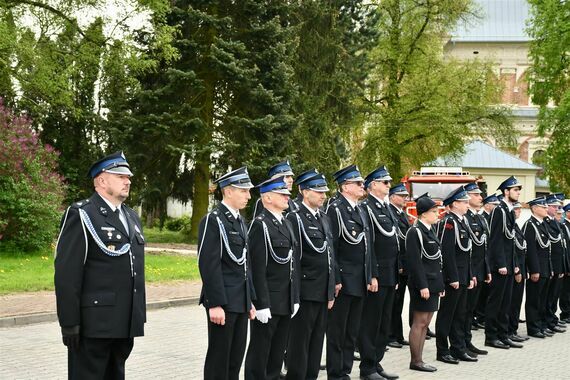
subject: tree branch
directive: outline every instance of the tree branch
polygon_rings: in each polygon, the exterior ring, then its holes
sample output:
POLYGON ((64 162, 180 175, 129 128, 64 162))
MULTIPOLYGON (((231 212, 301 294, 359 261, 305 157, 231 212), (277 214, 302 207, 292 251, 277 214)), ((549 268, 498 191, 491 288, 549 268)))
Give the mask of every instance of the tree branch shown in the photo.
POLYGON ((8 8, 14 7, 20 5, 27 5, 38 8, 43 9, 55 15, 64 20, 68 23, 73 25, 82 36, 83 37, 90 40, 78 25, 76 19, 70 17, 58 9, 47 4, 39 1, 29 0, 6 0, 6 4, 8 8))

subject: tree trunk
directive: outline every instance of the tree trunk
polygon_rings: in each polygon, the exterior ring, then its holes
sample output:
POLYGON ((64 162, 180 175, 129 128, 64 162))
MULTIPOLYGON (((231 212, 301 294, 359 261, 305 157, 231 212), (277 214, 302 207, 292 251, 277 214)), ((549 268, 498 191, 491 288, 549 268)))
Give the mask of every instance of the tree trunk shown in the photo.
MULTIPOLYGON (((214 127, 215 89, 217 80, 216 75, 212 70, 201 70, 198 72, 209 72, 208 76, 204 78, 204 95, 203 106, 201 111, 202 127, 197 139, 197 143, 198 151, 196 156, 193 204, 190 231, 190 238, 193 242, 198 239, 198 233, 200 220, 205 216, 208 211, 209 201, 209 187, 210 175, 211 153, 211 145, 214 127)), ((205 38, 210 47, 213 43, 216 32, 214 28, 210 28, 205 38)), ((208 66, 209 61, 209 57, 204 57, 203 66, 208 66)))

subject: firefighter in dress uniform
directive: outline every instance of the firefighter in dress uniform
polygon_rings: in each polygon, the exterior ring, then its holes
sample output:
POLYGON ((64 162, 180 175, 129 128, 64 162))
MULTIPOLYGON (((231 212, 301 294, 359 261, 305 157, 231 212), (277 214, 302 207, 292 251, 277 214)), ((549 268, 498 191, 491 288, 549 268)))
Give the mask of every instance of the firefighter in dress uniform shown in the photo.
POLYGON ((408 198, 409 194, 404 184, 398 183, 389 189, 390 210, 397 220, 397 232, 399 240, 398 263, 398 283, 395 294, 391 322, 391 331, 388 346, 396 348, 400 348, 410 343, 404 338, 403 331, 402 312, 403 310, 404 300, 408 282, 408 273, 406 267, 405 237, 410 225, 408 215, 405 210, 406 202, 408 198))
MULTIPOLYGON (((490 283, 484 282, 481 287, 478 303, 474 312, 472 325, 472 329, 485 329, 485 312, 488 295, 489 293, 490 283)), ((484 224, 487 236, 487 242, 486 259, 487 265, 490 265, 490 261, 488 255, 488 242, 490 234, 490 217, 493 210, 500 202, 496 194, 491 194, 483 199, 483 207, 480 213, 485 223, 484 224)))
POLYGON ((365 194, 362 177, 356 165, 351 165, 332 174, 340 189, 337 199, 329 206, 327 214, 333 234, 333 249, 335 253, 335 280, 339 291, 333 307, 329 314, 327 330, 327 364, 328 379, 347 379, 352 369, 354 352, 362 315, 364 301, 367 291, 378 291, 376 262, 372 250, 372 241, 371 232, 366 213, 362 208, 358 206, 358 202, 365 194))
POLYGON ((465 328, 467 312, 467 291, 473 288, 476 278, 472 275, 471 262, 472 241, 466 223, 465 215, 468 209, 470 198, 464 187, 460 186, 443 200, 444 206, 449 206, 449 213, 441 222, 441 238, 443 262, 443 275, 445 283, 445 296, 442 301, 436 320, 436 336, 437 360, 450 364, 456 364, 460 361, 474 362, 478 360, 466 352, 465 333, 465 328))
POLYGON ((286 378, 290 380, 312 380, 317 379, 320 367, 320 363, 328 317, 328 310, 333 308, 335 296, 335 285, 333 239, 332 232, 326 215, 320 209, 326 200, 326 194, 329 190, 325 178, 322 174, 314 174, 301 180, 296 180, 302 194, 299 210, 289 213, 286 218, 291 222, 296 239, 299 243, 300 247, 295 258, 297 265, 300 282, 300 306, 298 314, 291 322, 289 342, 287 349, 289 366, 286 378))
POLYGON ((552 336, 553 334, 547 331, 546 318, 546 298, 548 282, 552 275, 552 266, 550 256, 550 247, 551 243, 549 238, 548 231, 544 222, 547 215, 547 206, 545 197, 540 197, 527 202, 530 207, 532 215, 525 223, 523 227, 523 232, 527 245, 527 269, 530 276, 529 281, 526 282, 526 292, 525 309, 527 332, 529 336, 543 339, 547 336, 552 336))
POLYGON ((132 173, 123 153, 118 152, 105 157, 93 164, 88 173, 93 180, 95 193, 88 199, 74 203, 68 207, 62 219, 60 232, 56 247, 55 266, 55 288, 58 317, 64 343, 68 348, 68 378, 73 379, 121 379, 125 377, 125 363, 133 347, 133 337, 143 335, 146 316, 144 273, 144 239, 141 222, 137 214, 123 203, 129 194, 132 173))
POLYGON ((255 308, 252 304, 255 294, 251 281, 251 274, 247 235, 247 228, 239 211, 245 208, 250 198, 250 190, 253 186, 249 177, 246 166, 219 177, 215 182, 220 189, 222 196, 221 203, 201 220, 199 228, 198 255, 198 264, 203 286, 200 299, 206 310, 208 327, 208 348, 205 360, 204 379, 226 379, 237 380, 245 352, 247 335, 247 320, 255 318, 255 308))
POLYGON ((516 348, 522 348, 523 345, 508 338, 508 330, 510 306, 512 297, 512 290, 514 282, 514 275, 520 271, 516 263, 514 240, 515 236, 515 221, 512 204, 518 201, 522 186, 515 176, 511 176, 502 182, 498 188, 502 193, 503 198, 498 206, 493 209, 490 220, 490 232, 488 250, 489 263, 492 276, 486 308, 485 319, 485 346, 503 349, 516 348))
POLYGON ((386 348, 391 327, 392 310, 396 286, 398 282, 398 229, 397 222, 389 207, 387 198, 389 193, 392 178, 385 166, 380 166, 365 177, 365 187, 369 194, 360 204, 367 215, 372 235, 373 252, 376 259, 378 278, 378 291, 370 292, 365 297, 359 335, 358 343, 361 360, 360 365, 360 379, 378 379, 379 375, 384 378, 391 379, 398 379, 397 375, 386 372, 381 364, 386 348))
POLYGON ((490 283, 492 278, 486 255, 487 247, 488 232, 487 223, 483 216, 479 214, 479 210, 482 206, 482 200, 481 191, 476 183, 470 183, 465 185, 465 189, 469 196, 469 208, 465 215, 465 225, 469 233, 472 243, 471 261, 472 275, 474 278, 474 287, 467 291, 467 311, 465 323, 465 342, 468 354, 473 357, 480 355, 486 355, 488 351, 477 348, 472 342, 472 326, 475 310, 478 304, 481 291, 484 285, 490 283))
POLYGON ((409 369, 425 372, 435 372, 437 368, 424 362, 422 356, 428 328, 434 313, 439 308, 439 298, 445 296, 445 287, 442 272, 442 261, 441 244, 434 231, 433 226, 438 222, 439 212, 437 204, 426 193, 416 199, 416 207, 418 218, 416 222, 408 231, 406 235, 406 243, 407 267, 409 275, 410 305, 413 320, 409 335, 411 359, 409 369))
POLYGON ((251 321, 250 341, 245 363, 245 380, 275 380, 279 378, 287 343, 290 323, 299 308, 298 280, 295 268, 294 252, 299 249, 291 224, 282 214, 287 207, 290 194, 283 177, 274 177, 258 185, 264 210, 253 220, 248 236, 249 237, 252 277, 256 295, 254 303, 256 310, 256 319, 251 321))
POLYGON ((549 282, 547 296, 547 321, 548 329, 555 333, 561 333, 565 332, 565 322, 560 322, 556 314, 558 307, 558 301, 560 297, 565 269, 565 241, 562 234, 562 230, 560 225, 556 219, 557 211, 561 207, 564 194, 560 193, 548 195, 546 199, 548 215, 544 220, 549 234, 549 238, 551 242, 551 259, 553 272, 553 276, 549 282))
MULTIPOLYGON (((525 285, 527 279, 526 262, 526 258, 527 244, 522 231, 520 227, 515 222, 515 251, 517 262, 519 266, 519 273, 515 275, 515 283, 513 286, 513 293, 509 318, 509 326, 508 335, 511 340, 515 342, 522 342, 528 340, 529 338, 518 335, 518 330, 520 313, 525 285)), ((522 205, 518 202, 514 202, 513 207, 515 216, 515 220, 520 218, 522 210, 522 205)))
POLYGON ((559 304, 561 311, 560 316, 560 320, 570 324, 570 202, 562 208, 563 214, 560 222, 565 242, 566 252, 566 275, 564 276, 561 294, 559 304))

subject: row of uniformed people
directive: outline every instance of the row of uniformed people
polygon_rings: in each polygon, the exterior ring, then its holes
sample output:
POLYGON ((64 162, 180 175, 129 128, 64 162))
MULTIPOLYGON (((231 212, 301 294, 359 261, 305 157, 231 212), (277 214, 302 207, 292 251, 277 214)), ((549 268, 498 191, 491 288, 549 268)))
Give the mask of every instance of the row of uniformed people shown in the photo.
MULTIPOLYGON (((329 378, 345 378, 351 372, 355 345, 357 341, 363 358, 360 370, 362 375, 382 377, 377 372, 396 378, 377 367, 388 339, 393 300, 398 279, 398 256, 403 237, 397 223, 407 223, 402 210, 395 207, 396 217, 385 200, 390 190, 391 178, 384 167, 377 169, 364 180, 354 164, 333 174, 340 193, 324 213, 322 207, 328 190, 324 176, 313 171, 304 173, 296 179, 302 197, 293 202, 289 200, 292 172, 288 162, 272 167, 271 178, 258 186, 261 196, 249 233, 239 213, 250 198, 249 191, 253 186, 245 168, 228 173, 217 180, 224 200, 200 223, 198 256, 203 285, 201 300, 207 310, 209 343, 204 372, 206 378, 237 378, 245 349, 248 316, 251 320, 251 335, 245 367, 245 378, 277 378, 286 349, 289 366, 286 378, 308 379, 317 377, 325 331, 327 335, 327 370, 329 378), (369 197, 359 205, 358 201, 365 196, 364 181, 369 191, 369 197), (362 309, 371 310, 362 317, 362 309), (284 217, 287 208, 290 212, 284 217)), ((408 193, 402 185, 392 192, 404 200, 408 193)))
MULTIPOLYGON (((346 378, 352 369, 354 349, 357 344, 361 352, 360 376, 366 379, 398 378, 384 371, 381 362, 390 333, 403 340, 401 329, 401 310, 405 288, 396 286, 409 271, 414 324, 410 333, 412 357, 410 368, 422 371, 436 370, 420 360, 427 327, 425 313, 416 321, 416 312, 437 311, 437 296, 433 296, 428 310, 417 302, 427 291, 419 286, 429 283, 428 294, 446 294, 436 325, 438 360, 455 364, 459 360, 476 361, 475 355, 487 353, 471 344, 470 324, 483 282, 493 284, 492 271, 503 277, 494 289, 491 284, 486 309, 486 345, 503 348, 519 346, 509 338, 515 336, 502 309, 511 312, 511 290, 505 289, 519 270, 512 240, 516 225, 509 207, 514 195, 487 216, 477 211, 481 206, 480 191, 475 184, 460 188, 444 201, 450 208, 450 213, 439 226, 440 236, 424 229, 430 223, 420 223, 411 230, 430 234, 426 241, 437 249, 426 256, 443 265, 443 271, 421 274, 427 278, 418 278, 417 265, 405 265, 417 252, 404 254, 409 241, 407 216, 402 209, 408 192, 401 185, 390 188, 392 179, 385 167, 378 168, 364 179, 354 164, 333 174, 340 190, 334 200, 326 206, 326 218, 322 208, 328 190, 324 176, 314 171, 305 172, 294 181, 299 187, 299 197, 292 202, 289 198, 294 174, 287 161, 270 169, 270 179, 258 185, 261 195, 249 232, 239 213, 250 198, 249 191, 253 186, 244 167, 217 179, 224 200, 202 220, 199 238, 199 265, 204 285, 201 298, 208 315, 209 343, 204 372, 206 378, 237 378, 245 350, 248 315, 251 320, 251 337, 245 368, 246 378, 278 378, 285 350, 290 363, 287 378, 317 378, 325 330, 327 334, 327 378, 346 378), (500 242, 505 233, 509 247, 501 246, 493 256, 486 252, 492 224, 505 226, 496 229, 494 240, 500 242), (392 314, 400 321, 400 330, 391 327, 392 314), (416 322, 424 326, 415 330, 416 322)), ((512 176, 500 186, 505 196, 514 188, 520 190, 518 183, 512 176)), ((421 245, 420 258, 428 250, 421 245)))

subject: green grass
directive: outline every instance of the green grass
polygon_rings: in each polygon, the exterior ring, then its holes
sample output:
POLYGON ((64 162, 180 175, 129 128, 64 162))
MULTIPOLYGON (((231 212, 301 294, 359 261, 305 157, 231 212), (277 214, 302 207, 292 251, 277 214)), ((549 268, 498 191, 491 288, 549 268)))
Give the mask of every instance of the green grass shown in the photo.
POLYGON ((191 243, 190 239, 184 235, 181 231, 170 231, 164 228, 161 232, 158 228, 145 228, 144 231, 145 238, 148 243, 191 243))
MULTIPOLYGON (((0 251, 0 294, 46 290, 53 290, 53 252, 50 248, 42 251, 35 252, 25 255, 17 253, 0 251)), ((196 280, 200 279, 196 257, 192 257, 176 255, 154 255, 146 254, 145 259, 145 276, 147 282, 164 282, 178 280, 196 280)))

